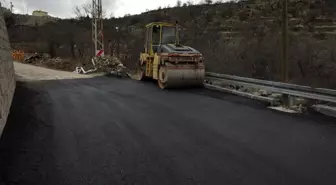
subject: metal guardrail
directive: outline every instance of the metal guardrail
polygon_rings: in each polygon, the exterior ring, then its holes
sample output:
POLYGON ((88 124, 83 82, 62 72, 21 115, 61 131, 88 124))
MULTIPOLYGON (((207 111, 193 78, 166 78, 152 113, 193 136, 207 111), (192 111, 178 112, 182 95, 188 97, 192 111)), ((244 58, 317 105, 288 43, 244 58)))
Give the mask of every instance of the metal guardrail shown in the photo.
MULTIPOLYGON (((214 79, 223 82, 227 84, 238 85, 243 86, 249 88, 258 88, 273 92, 299 97, 327 102, 336 103, 336 90, 320 88, 315 88, 307 86, 302 86, 293 84, 285 83, 270 81, 256 79, 236 76, 206 72, 206 78, 210 79, 214 79)), ((206 85, 213 89, 217 86, 210 85, 206 85)))

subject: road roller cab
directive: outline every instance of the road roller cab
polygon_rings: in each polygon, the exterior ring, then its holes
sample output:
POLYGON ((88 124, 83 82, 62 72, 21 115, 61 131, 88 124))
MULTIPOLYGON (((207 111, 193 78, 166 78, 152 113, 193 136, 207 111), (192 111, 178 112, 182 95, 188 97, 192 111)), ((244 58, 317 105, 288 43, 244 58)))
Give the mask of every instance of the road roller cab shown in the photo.
POLYGON ((159 87, 163 89, 166 88, 200 86, 203 84, 204 76, 204 63, 202 54, 196 50, 188 46, 181 45, 180 43, 179 34, 180 26, 176 24, 161 22, 154 22, 146 25, 146 36, 144 48, 144 52, 140 54, 140 58, 138 68, 138 76, 139 80, 146 78, 151 78, 158 81, 159 87))

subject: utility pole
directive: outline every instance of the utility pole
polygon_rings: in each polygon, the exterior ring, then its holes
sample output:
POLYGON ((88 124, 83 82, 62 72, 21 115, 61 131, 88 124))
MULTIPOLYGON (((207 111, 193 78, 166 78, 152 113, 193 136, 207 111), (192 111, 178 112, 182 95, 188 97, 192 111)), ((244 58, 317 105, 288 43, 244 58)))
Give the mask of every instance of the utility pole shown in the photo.
POLYGON ((13 14, 13 10, 14 6, 12 2, 10 2, 10 10, 13 14))
POLYGON ((112 42, 113 41, 109 40, 108 41, 109 55, 112 56, 113 56, 112 42))
POLYGON ((282 4, 282 49, 281 66, 281 78, 282 82, 288 82, 288 0, 281 0, 283 1, 282 4))
POLYGON ((117 27, 116 26, 117 36, 117 56, 119 59, 120 55, 120 36, 119 29, 121 28, 117 27))
POLYGON ((104 56, 104 49, 103 30, 103 25, 102 6, 102 0, 92 0, 92 37, 94 53, 94 56, 104 56))

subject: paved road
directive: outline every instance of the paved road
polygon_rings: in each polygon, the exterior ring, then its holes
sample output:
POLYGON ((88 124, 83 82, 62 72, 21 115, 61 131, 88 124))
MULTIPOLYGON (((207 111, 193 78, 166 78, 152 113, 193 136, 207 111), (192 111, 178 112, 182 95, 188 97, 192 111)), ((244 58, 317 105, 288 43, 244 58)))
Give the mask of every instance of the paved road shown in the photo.
POLYGON ((43 81, 30 81, 18 84, 11 115, 0 142, 0 179, 3 184, 41 184, 45 185, 74 184, 122 184, 185 185, 189 184, 266 185, 308 185, 312 184, 321 185, 336 185, 336 133, 335 120, 320 117, 294 116, 272 111, 250 101, 229 95, 223 95, 220 100, 217 94, 202 90, 168 91, 159 90, 153 83, 142 83, 130 80, 104 77, 60 79, 47 78, 43 81))

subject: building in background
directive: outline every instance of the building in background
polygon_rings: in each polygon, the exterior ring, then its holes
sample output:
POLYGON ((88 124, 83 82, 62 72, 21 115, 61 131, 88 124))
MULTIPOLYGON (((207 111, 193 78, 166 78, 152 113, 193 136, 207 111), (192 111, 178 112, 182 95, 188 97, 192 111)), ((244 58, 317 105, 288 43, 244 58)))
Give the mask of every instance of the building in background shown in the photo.
POLYGON ((47 12, 40 10, 36 10, 32 12, 32 15, 35 16, 48 16, 48 12, 47 12))

